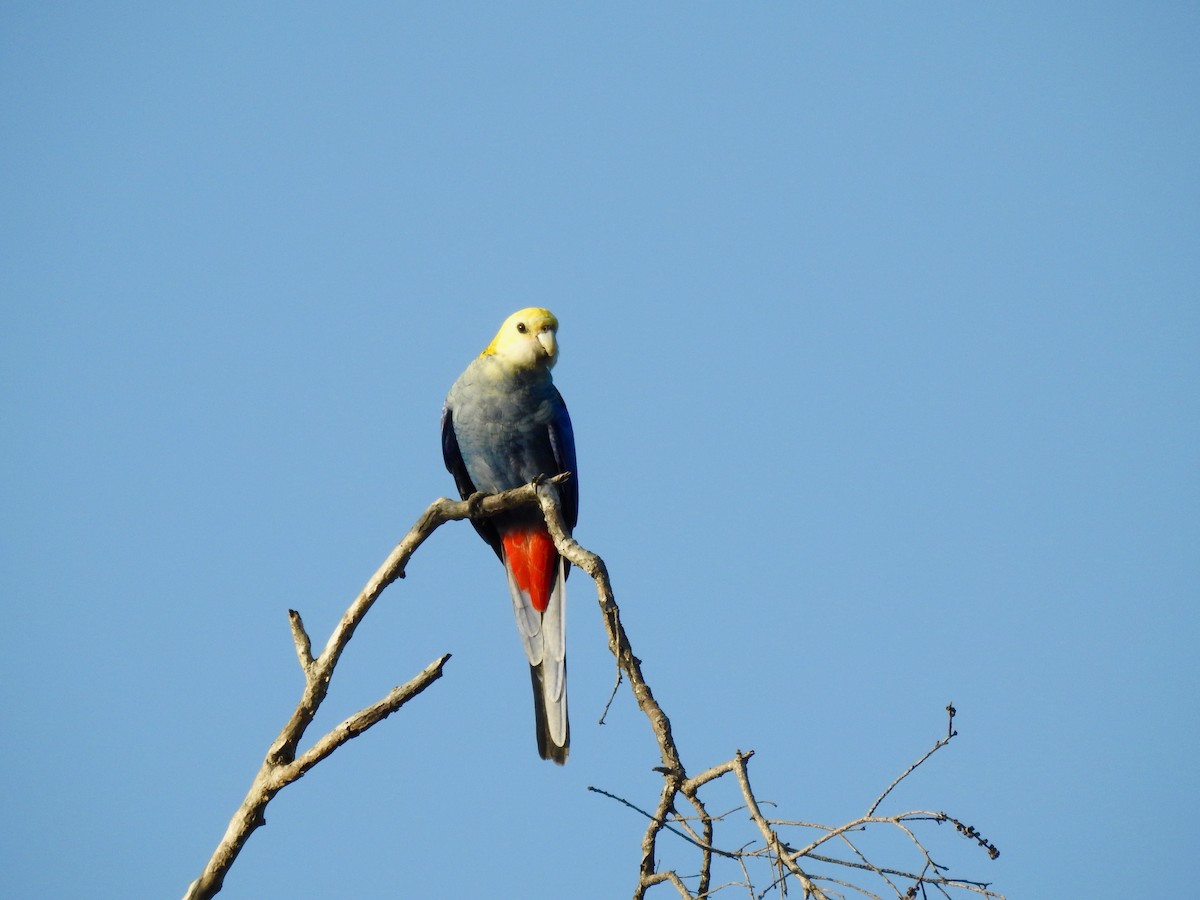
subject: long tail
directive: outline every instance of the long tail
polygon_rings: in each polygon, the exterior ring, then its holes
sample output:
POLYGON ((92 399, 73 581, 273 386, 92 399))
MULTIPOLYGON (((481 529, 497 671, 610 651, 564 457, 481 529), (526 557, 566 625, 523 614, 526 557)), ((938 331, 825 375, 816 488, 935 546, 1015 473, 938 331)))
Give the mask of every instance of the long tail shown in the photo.
POLYGON ((566 763, 569 749, 569 726, 567 706, 565 643, 565 563, 558 555, 546 529, 536 528, 503 534, 504 562, 518 629, 530 664, 539 755, 560 764, 566 763))
POLYGON ((565 659, 562 666, 562 680, 563 690, 560 698, 552 699, 547 697, 548 686, 543 665, 530 667, 534 699, 535 722, 538 751, 541 758, 551 760, 560 765, 564 765, 568 758, 570 737, 565 688, 565 659))

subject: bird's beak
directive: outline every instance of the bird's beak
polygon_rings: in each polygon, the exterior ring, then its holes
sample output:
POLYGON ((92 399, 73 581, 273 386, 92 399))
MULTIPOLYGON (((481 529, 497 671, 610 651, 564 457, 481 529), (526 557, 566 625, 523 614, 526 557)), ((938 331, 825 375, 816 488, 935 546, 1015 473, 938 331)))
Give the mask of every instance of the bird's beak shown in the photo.
POLYGON ((539 343, 544 349, 548 357, 552 360, 556 359, 557 346, 555 332, 547 330, 537 333, 537 339, 539 343))

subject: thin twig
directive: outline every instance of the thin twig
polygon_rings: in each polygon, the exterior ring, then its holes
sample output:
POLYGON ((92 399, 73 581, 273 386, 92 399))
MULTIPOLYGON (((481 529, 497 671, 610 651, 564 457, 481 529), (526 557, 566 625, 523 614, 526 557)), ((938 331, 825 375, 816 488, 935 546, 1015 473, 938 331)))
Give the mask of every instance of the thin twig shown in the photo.
MULTIPOLYGON (((680 830, 667 822, 661 821, 656 824, 686 841, 703 850, 729 858, 738 858, 741 854, 724 851, 706 844, 701 840, 680 830)), ((653 814, 639 807, 626 799, 605 790, 592 786, 588 786, 587 790, 609 798, 616 801, 637 812, 646 818, 653 821, 653 814)))
POLYGON ((891 792, 898 785, 937 751, 949 743, 957 733, 953 728, 953 721, 956 711, 952 703, 947 705, 948 721, 947 733, 946 737, 936 742, 933 747, 890 784, 868 809, 867 816, 872 816, 882 802, 891 792))
POLYGON ((603 708, 602 713, 597 723, 603 726, 610 708, 623 681, 623 674, 618 664, 614 685, 609 697, 603 708))

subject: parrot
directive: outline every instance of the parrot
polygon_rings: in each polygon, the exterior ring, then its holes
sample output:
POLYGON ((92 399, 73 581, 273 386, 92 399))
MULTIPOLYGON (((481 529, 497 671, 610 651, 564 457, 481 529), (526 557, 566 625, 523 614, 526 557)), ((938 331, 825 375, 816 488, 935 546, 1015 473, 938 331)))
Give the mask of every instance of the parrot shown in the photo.
MULTIPOLYGON (((488 346, 469 365, 448 391, 441 419, 443 459, 463 500, 478 492, 496 493, 567 472, 571 476, 557 486, 559 503, 569 534, 577 524, 578 484, 573 429, 564 400, 552 380, 551 371, 558 359, 557 318, 548 309, 529 307, 508 316, 488 346)), ((529 506, 485 519, 472 519, 472 525, 503 563, 520 637, 529 662, 534 701, 536 736, 539 755, 560 765, 566 763, 570 742, 566 691, 565 586, 570 564, 558 554, 539 507, 529 506)))

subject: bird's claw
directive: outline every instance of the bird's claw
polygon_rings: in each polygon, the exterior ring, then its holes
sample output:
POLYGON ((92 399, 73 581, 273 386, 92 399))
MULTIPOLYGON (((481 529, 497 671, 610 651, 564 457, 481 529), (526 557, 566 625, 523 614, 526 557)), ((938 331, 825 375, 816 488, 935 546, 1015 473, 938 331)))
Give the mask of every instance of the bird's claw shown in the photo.
POLYGON ((476 491, 466 498, 468 513, 469 517, 474 518, 479 516, 482 503, 487 496, 484 492, 476 491))

